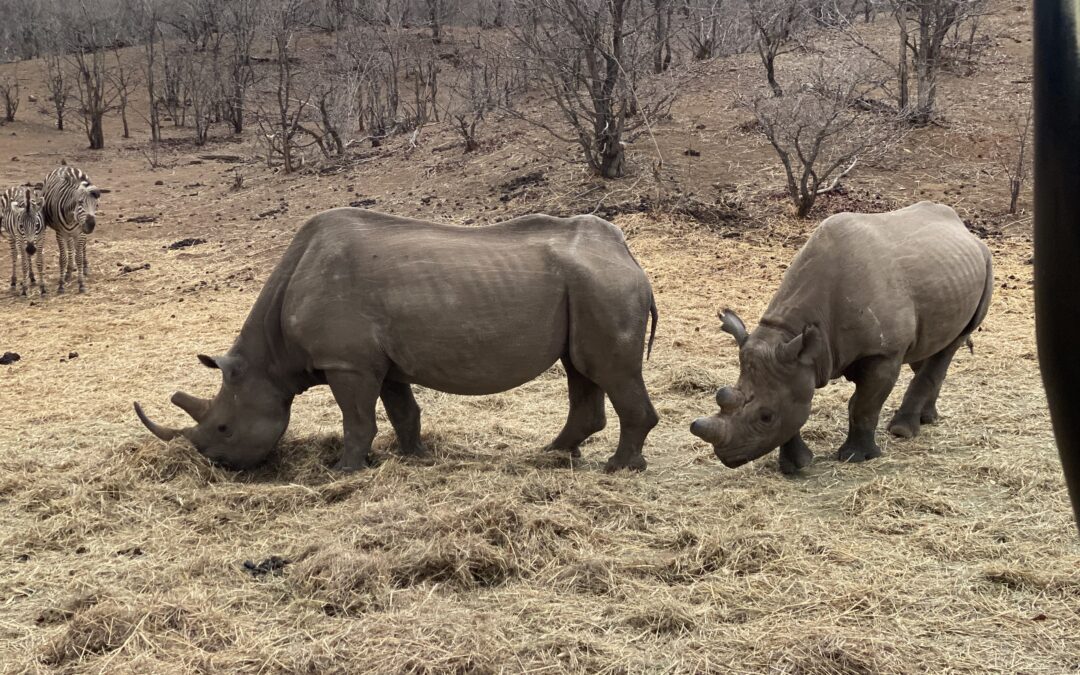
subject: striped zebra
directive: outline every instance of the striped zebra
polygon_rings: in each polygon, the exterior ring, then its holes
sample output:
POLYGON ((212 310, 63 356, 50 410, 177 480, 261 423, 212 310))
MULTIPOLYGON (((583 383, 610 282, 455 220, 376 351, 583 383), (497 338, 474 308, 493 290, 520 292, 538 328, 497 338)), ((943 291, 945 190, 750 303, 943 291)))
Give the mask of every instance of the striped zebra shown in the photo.
POLYGON ((18 260, 22 259, 22 271, 20 289, 22 296, 27 294, 27 277, 31 288, 36 282, 43 296, 46 292, 43 273, 43 248, 45 233, 41 201, 30 187, 11 187, 0 195, 0 234, 10 239, 10 245, 12 264, 11 285, 12 294, 16 288, 18 260), (35 279, 31 258, 36 254, 37 278, 35 279))
POLYGON ((84 279, 88 274, 89 267, 86 255, 86 238, 96 227, 96 209, 101 190, 94 185, 83 171, 71 166, 61 166, 46 176, 43 189, 43 212, 46 225, 55 231, 59 252, 59 280, 58 293, 64 293, 65 281, 70 281, 73 273, 77 275, 79 293, 86 291, 84 279))

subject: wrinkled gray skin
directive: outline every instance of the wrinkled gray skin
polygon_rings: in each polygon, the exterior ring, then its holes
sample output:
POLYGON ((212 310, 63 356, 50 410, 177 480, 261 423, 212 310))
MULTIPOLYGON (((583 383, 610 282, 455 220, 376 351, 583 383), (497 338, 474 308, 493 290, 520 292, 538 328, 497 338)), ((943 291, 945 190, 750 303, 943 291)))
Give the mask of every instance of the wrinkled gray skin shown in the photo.
POLYGON ((177 392, 171 400, 197 420, 196 426, 178 431, 151 422, 136 403, 136 413, 150 430, 165 441, 183 434, 211 460, 239 469, 261 464, 287 428, 293 397, 315 385, 328 384, 343 413, 345 448, 337 468, 350 471, 364 466, 376 431, 375 402, 381 397, 403 455, 428 459, 420 440, 420 413, 410 385, 414 384, 453 394, 480 395, 506 391, 535 378, 561 358, 568 377, 570 408, 565 427, 548 448, 578 454, 578 445, 605 426, 604 397, 607 393, 620 420, 620 444, 605 468, 643 470, 647 464, 640 450, 658 419, 642 380, 642 354, 648 317, 657 318, 650 284, 615 226, 591 215, 567 219, 534 214, 487 227, 469 228, 431 223, 343 207, 321 213, 302 226, 260 294, 236 342, 224 357, 198 356, 204 365, 222 370, 223 387, 212 401, 177 392))
POLYGON ((902 364, 909 364, 915 374, 888 428, 893 435, 908 438, 919 434, 920 426, 938 420, 936 401, 952 357, 985 318, 993 288, 992 264, 989 249, 967 230, 952 208, 929 202, 924 202, 883 214, 838 213, 822 223, 794 259, 756 329, 749 335, 736 315, 728 309, 721 313, 722 327, 740 343, 740 375, 736 386, 720 388, 716 397, 721 412, 693 421, 690 432, 713 445, 716 456, 728 467, 737 467, 780 447, 780 469, 791 474, 811 463, 812 455, 799 433, 809 415, 814 391, 842 375, 857 386, 849 404, 849 434, 837 453, 841 461, 861 462, 881 455, 874 438, 880 412, 896 381, 902 364))

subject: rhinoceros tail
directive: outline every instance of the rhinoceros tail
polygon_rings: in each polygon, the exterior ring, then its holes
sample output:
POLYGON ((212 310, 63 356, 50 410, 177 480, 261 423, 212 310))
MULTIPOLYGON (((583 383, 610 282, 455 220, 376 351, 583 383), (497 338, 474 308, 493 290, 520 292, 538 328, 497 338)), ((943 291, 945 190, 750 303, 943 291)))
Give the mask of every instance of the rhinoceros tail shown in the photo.
POLYGON ((650 306, 651 326, 651 330, 647 347, 647 360, 651 357, 651 353, 655 339, 658 319, 658 311, 654 297, 650 294, 650 306))

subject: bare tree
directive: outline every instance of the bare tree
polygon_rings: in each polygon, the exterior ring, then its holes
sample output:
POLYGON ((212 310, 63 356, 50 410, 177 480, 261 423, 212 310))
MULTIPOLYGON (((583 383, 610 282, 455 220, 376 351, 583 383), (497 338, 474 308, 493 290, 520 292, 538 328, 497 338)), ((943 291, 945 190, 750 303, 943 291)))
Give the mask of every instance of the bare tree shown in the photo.
MULTIPOLYGON (((913 123, 922 124, 930 122, 935 115, 938 83, 942 62, 942 47, 949 32, 956 25, 982 13, 985 0, 893 0, 894 16, 900 29, 902 43, 910 49, 916 84, 916 101, 914 105, 906 104, 901 106, 902 111, 910 109, 909 117, 913 123)), ((902 72, 907 76, 907 66, 903 65, 902 72)), ((906 84, 902 83, 902 88, 906 91, 906 84)))
POLYGON ((451 8, 453 3, 447 0, 424 0, 427 13, 428 24, 430 28, 433 42, 437 43, 441 42, 443 26, 448 19, 451 8))
POLYGON ((114 44, 117 38, 116 15, 106 11, 102 3, 88 4, 88 0, 80 0, 77 7, 73 7, 64 15, 65 57, 74 72, 76 98, 79 104, 79 112, 91 149, 104 149, 103 121, 106 114, 114 109, 117 95, 112 83, 112 68, 107 57, 107 49, 114 44))
POLYGON ((747 0, 750 21, 757 35, 755 46, 760 59, 765 69, 767 82, 776 97, 783 96, 783 90, 776 78, 775 65, 777 57, 794 49, 790 41, 803 15, 801 0, 747 0))
POLYGON ((808 83, 782 97, 760 95, 742 104, 753 111, 764 134, 774 149, 785 171, 788 194, 800 219, 809 214, 819 195, 835 189, 841 178, 848 174, 862 155, 872 149, 878 149, 896 131, 891 119, 883 119, 878 113, 860 112, 856 103, 879 85, 879 79, 869 74, 869 70, 841 60, 828 65, 823 59, 816 71, 803 79, 808 83))
POLYGON ((836 24, 857 44, 880 63, 888 66, 893 72, 894 86, 886 86, 895 101, 896 107, 911 123, 919 125, 931 122, 936 114, 938 82, 945 61, 943 51, 949 31, 956 32, 962 26, 968 26, 973 46, 978 18, 985 12, 986 0, 887 0, 897 29, 896 55, 892 56, 875 42, 867 38, 854 24, 849 16, 836 24), (915 89, 914 102, 911 90, 913 76, 915 89))
POLYGON ((0 76, 0 99, 3 99, 4 109, 4 122, 15 122, 15 118, 20 102, 20 80, 17 67, 11 69, 0 76))
MULTIPOLYGON (((228 84, 229 90, 226 94, 226 117, 236 135, 244 131, 244 117, 247 99, 247 93, 255 80, 255 72, 252 66, 252 47, 256 34, 260 17, 264 9, 263 0, 232 0, 225 7, 224 27, 230 38, 230 53, 228 71, 228 84)), ((336 0, 343 3, 347 0, 336 0)))
POLYGON ((653 72, 657 74, 663 73, 670 67, 672 59, 671 39, 672 25, 672 17, 674 10, 674 0, 652 0, 654 19, 653 72))
POLYGON ((310 98, 310 92, 298 97, 293 60, 293 43, 296 33, 309 19, 310 6, 303 0, 281 0, 269 12, 265 22, 275 61, 275 89, 270 110, 260 109, 257 118, 267 150, 267 161, 272 164, 275 158, 280 158, 285 172, 292 172, 302 166, 302 159, 297 156, 298 143, 303 133, 301 119, 310 98))
POLYGON ((114 57, 114 65, 107 73, 117 100, 117 107, 120 113, 124 138, 130 138, 130 133, 127 113, 129 104, 130 95, 138 83, 135 78, 135 72, 124 60, 121 55, 121 50, 116 43, 111 50, 114 57))
POLYGON ((49 51, 44 58, 46 69, 46 78, 45 82, 49 92, 49 99, 52 104, 56 120, 57 130, 64 131, 64 117, 71 94, 71 86, 62 56, 54 51, 49 51))
POLYGON ((1011 115, 1012 131, 1006 143, 995 142, 995 154, 1005 173, 1008 180, 1010 200, 1008 214, 1013 215, 1017 213, 1020 194, 1030 172, 1030 146, 1033 115, 1033 105, 1029 100, 1024 110, 1011 115))
POLYGON ((444 118, 448 120, 463 141, 465 154, 479 149, 478 128, 493 103, 493 95, 498 96, 498 90, 489 87, 490 81, 486 75, 486 64, 477 64, 473 63, 459 73, 457 79, 451 83, 444 108, 444 118))
POLYGON ((633 87, 634 79, 648 60, 649 49, 635 48, 634 40, 647 33, 647 13, 633 11, 634 0, 518 0, 528 25, 513 30, 524 50, 526 59, 536 65, 539 86, 558 107, 571 131, 570 136, 543 119, 525 118, 562 140, 576 142, 581 148, 590 167, 604 178, 621 177, 625 169, 625 135, 631 134, 668 109, 674 97, 674 89, 656 89, 647 93, 633 87))

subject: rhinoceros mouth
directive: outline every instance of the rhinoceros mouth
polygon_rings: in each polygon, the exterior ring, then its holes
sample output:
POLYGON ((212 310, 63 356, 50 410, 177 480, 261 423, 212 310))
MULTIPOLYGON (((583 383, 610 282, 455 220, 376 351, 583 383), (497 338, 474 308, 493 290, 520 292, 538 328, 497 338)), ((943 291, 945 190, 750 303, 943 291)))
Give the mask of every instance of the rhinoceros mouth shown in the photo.
POLYGON ((724 453, 719 446, 714 446, 714 453, 719 460, 725 467, 733 469, 743 466, 752 460, 752 458, 746 456, 732 457, 724 453))

